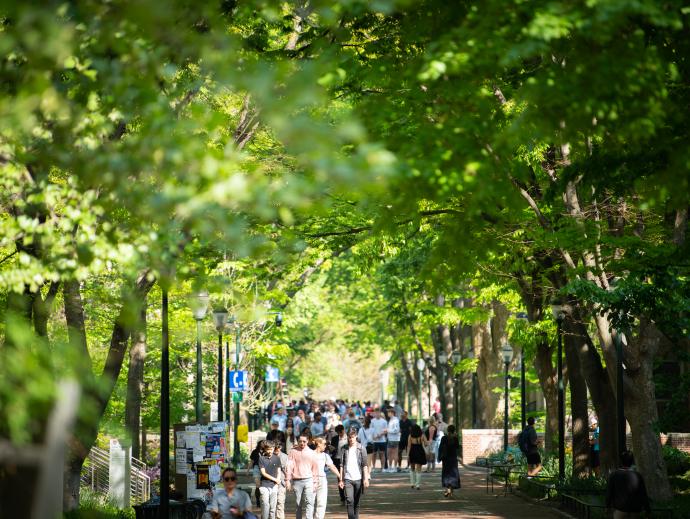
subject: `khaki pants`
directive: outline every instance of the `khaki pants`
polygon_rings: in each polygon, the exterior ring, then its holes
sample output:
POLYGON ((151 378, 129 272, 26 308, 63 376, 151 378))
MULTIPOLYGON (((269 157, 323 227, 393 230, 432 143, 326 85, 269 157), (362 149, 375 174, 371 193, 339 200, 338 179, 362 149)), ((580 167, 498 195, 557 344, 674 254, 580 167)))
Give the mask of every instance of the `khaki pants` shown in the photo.
POLYGON ((278 489, 277 501, 276 508, 276 519, 285 519, 285 510, 286 492, 286 488, 281 484, 278 489))

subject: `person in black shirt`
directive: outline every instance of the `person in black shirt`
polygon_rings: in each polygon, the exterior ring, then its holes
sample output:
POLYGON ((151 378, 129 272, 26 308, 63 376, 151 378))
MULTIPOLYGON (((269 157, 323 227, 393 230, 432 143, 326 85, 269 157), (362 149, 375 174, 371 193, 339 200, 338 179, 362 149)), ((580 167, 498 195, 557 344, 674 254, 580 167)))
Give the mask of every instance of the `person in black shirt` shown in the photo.
POLYGON ((281 468, 281 463, 279 457, 273 453, 275 445, 273 441, 268 440, 264 442, 261 454, 258 461, 261 476, 260 485, 261 515, 262 519, 275 519, 279 486, 280 486, 279 472, 281 468))
MULTIPOLYGON (((401 467, 402 458, 403 452, 407 450, 408 442, 412 425, 411 419, 409 421, 408 413, 404 410, 401 415, 400 422, 400 432, 401 434, 399 447, 398 452, 398 467, 401 467)), ((408 463, 408 469, 409 467, 409 461, 408 463)))
POLYGON ((621 468, 616 470, 609 476, 606 497, 606 507, 614 510, 613 519, 624 519, 640 517, 643 510, 651 515, 651 510, 645 484, 641 474, 631 468, 634 462, 633 454, 629 451, 624 451, 621 455, 621 468))

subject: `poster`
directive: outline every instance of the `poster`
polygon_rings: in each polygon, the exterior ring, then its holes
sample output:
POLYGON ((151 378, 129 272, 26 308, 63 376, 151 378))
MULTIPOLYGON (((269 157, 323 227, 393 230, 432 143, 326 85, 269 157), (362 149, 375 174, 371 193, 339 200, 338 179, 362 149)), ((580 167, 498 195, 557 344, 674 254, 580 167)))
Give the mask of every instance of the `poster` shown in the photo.
POLYGON ((199 464, 196 467, 196 489, 210 489, 209 465, 199 464))
POLYGON ((188 464, 187 459, 186 449, 178 447, 175 451, 175 460, 176 474, 180 474, 185 475, 188 473, 189 468, 188 464))

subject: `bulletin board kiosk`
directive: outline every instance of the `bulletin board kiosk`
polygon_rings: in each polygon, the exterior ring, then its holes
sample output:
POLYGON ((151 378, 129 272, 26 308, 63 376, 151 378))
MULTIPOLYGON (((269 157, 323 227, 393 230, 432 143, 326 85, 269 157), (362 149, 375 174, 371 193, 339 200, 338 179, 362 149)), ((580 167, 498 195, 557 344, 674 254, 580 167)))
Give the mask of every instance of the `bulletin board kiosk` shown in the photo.
POLYGON ((230 440, 230 430, 227 422, 211 422, 207 424, 178 424, 173 427, 174 432, 175 474, 174 482, 176 490, 187 500, 198 498, 202 499, 210 489, 222 488, 221 479, 222 470, 230 464, 229 450, 230 440))

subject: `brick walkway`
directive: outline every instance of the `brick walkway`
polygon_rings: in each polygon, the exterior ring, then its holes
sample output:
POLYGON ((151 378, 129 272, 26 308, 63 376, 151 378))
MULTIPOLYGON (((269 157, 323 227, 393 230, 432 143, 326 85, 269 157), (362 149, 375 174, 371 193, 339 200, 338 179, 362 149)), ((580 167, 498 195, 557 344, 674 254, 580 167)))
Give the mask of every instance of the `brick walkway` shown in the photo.
MULTIPOLYGON (((360 515, 360 519, 415 519, 419 518, 442 519, 484 518, 491 519, 543 519, 563 518, 562 514, 544 505, 534 504, 510 494, 504 497, 502 488, 494 487, 495 494, 486 494, 485 483, 485 468, 461 467, 462 489, 456 491, 452 499, 443 498, 443 490, 440 486, 440 467, 433 473, 424 473, 420 490, 414 490, 410 488, 408 473, 390 474, 374 473, 372 484, 363 499, 360 515)), ((348 519, 345 507, 340 505, 335 478, 331 475, 329 479, 329 501, 326 515, 326 519, 348 519)), ((294 518, 294 494, 288 494, 286 519, 294 518)))

